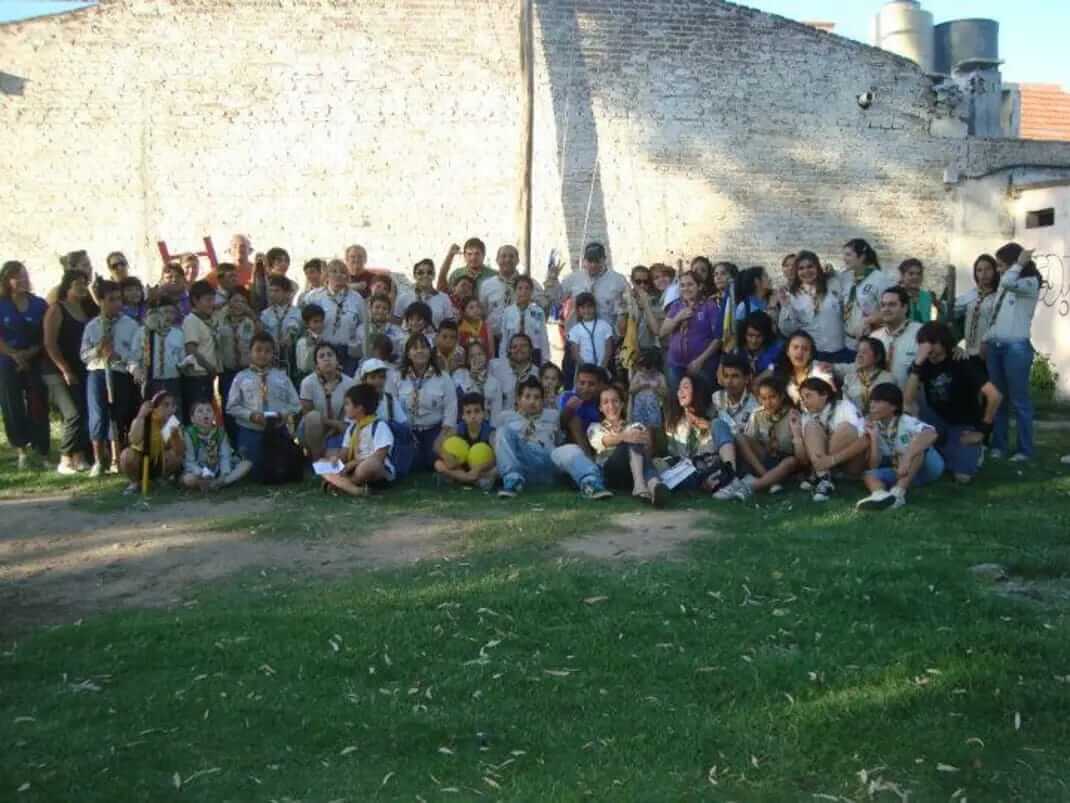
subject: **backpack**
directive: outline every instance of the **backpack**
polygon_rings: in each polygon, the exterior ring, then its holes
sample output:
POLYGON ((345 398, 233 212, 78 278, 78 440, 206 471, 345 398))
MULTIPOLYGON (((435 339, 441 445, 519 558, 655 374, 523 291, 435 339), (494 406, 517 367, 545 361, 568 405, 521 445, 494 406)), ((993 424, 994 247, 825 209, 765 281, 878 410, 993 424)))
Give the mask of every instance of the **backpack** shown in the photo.
POLYGON ((263 452, 260 480, 263 484, 274 485, 301 482, 304 478, 304 456, 300 446, 296 443, 285 425, 269 426, 264 430, 262 446, 263 452))
POLYGON ((390 459, 395 471, 395 480, 404 479, 411 472, 417 453, 417 444, 410 425, 406 422, 395 421, 394 400, 391 394, 385 393, 387 403, 388 419, 385 423, 389 426, 394 438, 394 444, 390 453, 390 459))

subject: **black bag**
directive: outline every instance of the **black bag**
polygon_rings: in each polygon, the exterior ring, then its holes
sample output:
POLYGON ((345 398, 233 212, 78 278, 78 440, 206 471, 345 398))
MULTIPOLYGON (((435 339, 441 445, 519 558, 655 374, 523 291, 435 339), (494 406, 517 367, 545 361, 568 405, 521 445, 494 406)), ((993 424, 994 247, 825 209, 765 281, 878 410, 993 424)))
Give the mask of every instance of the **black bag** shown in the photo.
POLYGON ((285 425, 273 425, 269 424, 263 433, 261 482, 268 485, 275 485, 300 482, 304 479, 304 456, 300 447, 294 440, 285 425))

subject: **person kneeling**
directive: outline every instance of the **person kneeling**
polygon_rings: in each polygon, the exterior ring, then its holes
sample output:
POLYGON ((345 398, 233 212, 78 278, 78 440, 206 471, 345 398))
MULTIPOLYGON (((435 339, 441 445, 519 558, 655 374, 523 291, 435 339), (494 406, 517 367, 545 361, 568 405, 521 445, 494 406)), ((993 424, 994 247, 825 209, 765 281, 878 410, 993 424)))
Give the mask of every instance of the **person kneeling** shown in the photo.
POLYGON ((864 420, 852 402, 842 399, 836 401, 834 388, 822 378, 812 377, 801 383, 800 390, 803 409, 803 433, 805 457, 813 472, 809 480, 802 485, 803 489, 813 491, 813 502, 827 502, 835 488, 832 477, 833 468, 840 467, 848 477, 859 478, 866 469, 868 455, 864 420))
POLYGON ((323 477, 324 491, 334 489, 355 497, 368 496, 371 485, 384 485, 394 479, 394 469, 389 455, 394 445, 393 433, 388 425, 376 416, 379 403, 379 394, 371 385, 360 384, 347 389, 344 401, 344 414, 349 423, 343 438, 344 457, 345 461, 343 470, 335 474, 328 474, 323 477))
POLYGON ((175 416, 176 405, 174 397, 166 391, 161 391, 150 400, 143 403, 129 430, 129 445, 121 453, 119 463, 121 472, 131 480, 126 492, 131 493, 136 492, 145 480, 145 458, 148 458, 148 479, 169 479, 174 477, 182 466, 184 450, 180 424, 175 416))
POLYGON ((243 460, 235 464, 233 450, 223 427, 217 426, 213 407, 210 401, 202 400, 194 403, 191 408, 191 424, 184 430, 184 460, 181 485, 189 490, 212 491, 234 484, 249 474, 253 466, 251 461, 243 460))
POLYGON ((443 440, 438 447, 438 457, 434 464, 435 471, 446 478, 465 485, 476 485, 485 492, 491 490, 496 482, 497 474, 494 451, 491 445, 494 438, 494 429, 486 419, 484 396, 473 391, 462 396, 460 403, 462 418, 458 433, 443 440))
POLYGON ((752 472, 737 486, 736 499, 745 500, 755 492, 766 490, 773 494, 783 491, 783 482, 802 469, 805 450, 801 420, 798 411, 791 408, 785 384, 778 376, 765 376, 758 382, 758 395, 760 406, 750 417, 742 435, 737 438, 737 446, 745 464, 752 472))
POLYGON ((859 510, 880 510, 903 507, 907 490, 913 486, 920 486, 937 480, 944 472, 944 461, 934 446, 938 437, 936 429, 909 415, 903 414, 903 396, 899 388, 889 382, 874 387, 870 399, 870 422, 867 427, 870 443, 869 470, 862 476, 870 495, 856 503, 859 510))

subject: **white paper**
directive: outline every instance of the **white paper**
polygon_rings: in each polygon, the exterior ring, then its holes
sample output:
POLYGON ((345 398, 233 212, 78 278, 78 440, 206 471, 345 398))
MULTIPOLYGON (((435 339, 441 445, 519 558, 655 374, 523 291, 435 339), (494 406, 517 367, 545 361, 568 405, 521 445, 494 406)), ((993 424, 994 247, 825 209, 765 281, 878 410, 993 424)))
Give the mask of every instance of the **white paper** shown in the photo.
POLYGON ((262 415, 266 418, 276 418, 280 415, 278 411, 264 411, 262 415))
POLYGON ((180 420, 173 414, 165 423, 161 429, 161 438, 165 441, 169 439, 172 433, 176 431, 181 425, 180 420))
POLYGON ((336 474, 341 473, 344 469, 344 463, 339 460, 332 461, 324 460, 320 460, 313 463, 313 468, 316 475, 319 476, 330 474, 336 474))
POLYGON ((695 467, 690 460, 685 459, 680 461, 670 468, 662 473, 660 477, 666 486, 671 490, 675 489, 689 477, 696 473, 695 467))

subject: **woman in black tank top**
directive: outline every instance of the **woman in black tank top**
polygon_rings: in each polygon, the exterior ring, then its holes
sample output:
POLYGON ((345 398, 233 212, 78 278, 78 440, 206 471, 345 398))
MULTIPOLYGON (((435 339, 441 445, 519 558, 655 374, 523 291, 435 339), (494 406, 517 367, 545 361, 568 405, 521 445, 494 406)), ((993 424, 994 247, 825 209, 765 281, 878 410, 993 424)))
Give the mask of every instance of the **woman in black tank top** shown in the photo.
POLYGON ((89 295, 88 279, 85 274, 78 271, 66 271, 58 289, 57 301, 50 306, 44 321, 44 345, 49 359, 43 361, 43 371, 50 401, 61 415, 63 423, 60 445, 61 459, 57 470, 59 474, 70 475, 89 468, 84 456, 88 445, 85 382, 86 371, 80 355, 82 334, 87 323, 93 316, 95 307, 89 295))

